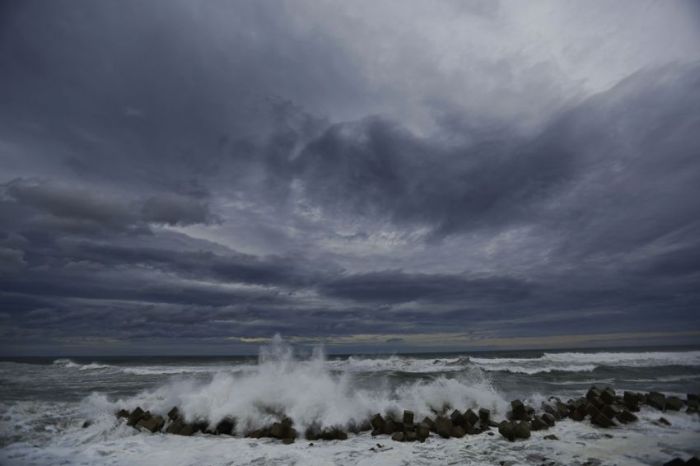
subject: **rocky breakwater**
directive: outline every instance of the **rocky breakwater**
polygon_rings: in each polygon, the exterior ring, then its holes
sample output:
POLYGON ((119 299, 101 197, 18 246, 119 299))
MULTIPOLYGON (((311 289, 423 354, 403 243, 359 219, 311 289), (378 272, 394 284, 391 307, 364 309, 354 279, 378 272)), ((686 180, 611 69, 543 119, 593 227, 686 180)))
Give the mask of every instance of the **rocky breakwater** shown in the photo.
MULTIPOLYGON (((368 432, 373 436, 389 436, 392 440, 400 442, 423 442, 432 435, 446 439, 458 439, 467 436, 484 434, 495 435, 493 428, 506 440, 513 441, 528 439, 533 431, 543 431, 553 427, 565 418, 575 422, 588 422, 595 427, 606 429, 618 427, 639 420, 636 414, 644 405, 659 411, 683 411, 696 416, 700 409, 700 398, 694 394, 688 394, 686 399, 655 392, 644 393, 624 391, 620 394, 610 387, 593 386, 581 397, 564 401, 556 397, 551 397, 537 408, 527 405, 520 400, 513 400, 505 417, 499 422, 495 421, 490 410, 483 408, 462 410, 447 406, 418 421, 414 412, 409 410, 375 413, 359 423, 352 422, 342 426, 324 426, 314 423, 304 428, 303 437, 310 441, 346 440, 349 434, 368 432)), ((236 417, 227 416, 214 423, 204 419, 187 419, 176 406, 165 414, 152 413, 138 407, 131 411, 121 409, 115 414, 126 424, 144 432, 190 436, 198 433, 210 435, 239 435, 252 438, 273 438, 287 444, 294 442, 303 435, 295 427, 293 420, 282 413, 277 414, 277 420, 262 428, 250 429, 238 429, 236 417)), ((556 435, 550 434, 542 437, 547 440, 557 440, 556 435)), ((661 416, 655 423, 662 425, 669 422, 661 416)))

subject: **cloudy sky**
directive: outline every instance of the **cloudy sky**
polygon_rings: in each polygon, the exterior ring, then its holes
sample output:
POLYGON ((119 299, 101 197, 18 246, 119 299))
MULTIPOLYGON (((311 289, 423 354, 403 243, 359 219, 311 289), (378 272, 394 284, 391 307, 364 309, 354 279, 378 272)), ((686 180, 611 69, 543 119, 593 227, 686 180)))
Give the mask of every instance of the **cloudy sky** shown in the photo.
POLYGON ((576 346, 694 343, 700 338, 700 9, 695 1, 353 1, 297 0, 235 1, 136 0, 18 1, 0 2, 0 354, 228 353, 253 350, 276 332, 300 344, 324 342, 331 351, 576 346))

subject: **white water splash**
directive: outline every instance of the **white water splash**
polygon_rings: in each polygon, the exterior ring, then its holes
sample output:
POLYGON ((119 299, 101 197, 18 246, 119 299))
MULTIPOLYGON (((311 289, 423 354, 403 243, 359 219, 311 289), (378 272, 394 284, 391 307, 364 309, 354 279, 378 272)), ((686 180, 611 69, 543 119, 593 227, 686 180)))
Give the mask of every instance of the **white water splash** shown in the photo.
POLYGON ((227 416, 236 417, 241 430, 252 429, 268 425, 283 415, 289 416, 302 429, 314 423, 324 426, 344 426, 365 421, 372 413, 408 409, 413 410, 417 416, 427 416, 447 405, 462 409, 479 406, 502 412, 507 403, 495 390, 481 371, 474 370, 461 373, 454 378, 438 376, 430 380, 407 381, 399 384, 391 384, 385 376, 377 376, 368 384, 361 385, 352 371, 330 370, 321 350, 316 350, 309 360, 296 359, 292 349, 277 335, 270 345, 261 349, 258 365, 240 372, 222 371, 213 374, 210 380, 203 381, 186 378, 177 378, 154 390, 143 392, 133 397, 114 402, 113 407, 126 407, 132 409, 138 406, 156 412, 165 413, 173 406, 178 406, 189 420, 206 419, 213 424, 227 416))

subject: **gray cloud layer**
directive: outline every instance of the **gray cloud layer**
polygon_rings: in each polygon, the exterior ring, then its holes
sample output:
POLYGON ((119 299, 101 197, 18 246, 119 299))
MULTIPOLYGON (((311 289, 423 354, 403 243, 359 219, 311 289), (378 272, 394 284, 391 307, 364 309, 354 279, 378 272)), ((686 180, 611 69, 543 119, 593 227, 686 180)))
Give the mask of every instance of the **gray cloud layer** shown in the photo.
POLYGON ((622 1, 591 11, 591 24, 568 23, 585 4, 544 4, 526 11, 516 2, 436 2, 427 12, 424 2, 338 5, 300 2, 51 2, 5 2, 0 13, 0 334, 4 353, 67 351, 227 351, 240 342, 281 333, 301 338, 350 341, 359 334, 401 342, 396 335, 435 334, 458 331, 472 339, 700 329, 700 67, 698 11, 692 3, 675 2, 663 11, 652 5, 646 12, 622 1), (641 25, 655 41, 627 27, 641 25), (606 55, 618 60, 607 67, 606 55))

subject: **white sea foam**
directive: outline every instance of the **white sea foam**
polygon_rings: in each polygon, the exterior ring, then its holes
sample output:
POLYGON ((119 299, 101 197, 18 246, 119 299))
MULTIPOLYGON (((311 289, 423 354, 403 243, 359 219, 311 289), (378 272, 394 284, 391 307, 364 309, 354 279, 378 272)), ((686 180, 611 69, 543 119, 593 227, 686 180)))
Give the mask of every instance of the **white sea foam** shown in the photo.
POLYGON ((505 461, 520 465, 536 465, 553 461, 560 465, 580 465, 590 458, 597 458, 601 463, 635 466, 661 464, 676 456, 685 458, 698 453, 697 439, 700 434, 699 418, 680 413, 665 413, 672 426, 658 426, 651 423, 658 417, 658 412, 648 409, 641 410, 639 422, 604 431, 609 437, 588 422, 561 421, 547 431, 533 432, 531 439, 512 443, 497 435, 469 436, 467 440, 443 439, 433 435, 424 443, 398 443, 384 436, 372 437, 367 433, 350 436, 347 441, 316 442, 312 445, 302 441, 287 446, 276 440, 221 437, 198 434, 192 437, 141 433, 116 420, 111 413, 95 416, 93 399, 79 407, 61 404, 25 402, 1 413, 8 430, 20 425, 28 432, 38 430, 47 416, 54 420, 70 418, 64 425, 50 422, 41 439, 24 442, 15 442, 0 448, 0 464, 11 466, 76 464, 132 466, 160 464, 175 466, 205 465, 218 466, 235 464, 248 466, 273 465, 385 465, 396 466, 408 464, 425 465, 450 464, 491 465, 505 461), (92 413, 92 424, 86 428, 81 428, 82 409, 92 413), (550 442, 542 438, 554 433, 560 440, 550 442), (40 412, 44 417, 37 421, 40 412))

